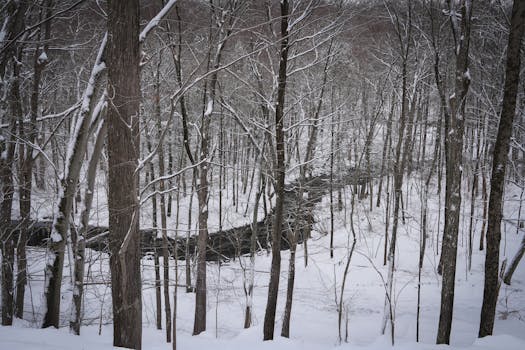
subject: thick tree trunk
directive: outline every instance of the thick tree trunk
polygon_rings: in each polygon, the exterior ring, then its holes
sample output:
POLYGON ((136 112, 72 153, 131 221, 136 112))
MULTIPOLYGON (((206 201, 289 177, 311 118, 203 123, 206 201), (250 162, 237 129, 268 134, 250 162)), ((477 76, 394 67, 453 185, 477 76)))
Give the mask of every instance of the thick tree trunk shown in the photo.
MULTIPOLYGON (((17 119, 22 119, 22 108, 20 94, 20 67, 13 58, 13 77, 9 91, 8 98, 8 104, 11 115, 7 132, 0 135, 0 188, 3 198, 0 207, 0 241, 2 253, 2 265, 1 272, 2 284, 1 288, 2 292, 2 325, 11 325, 13 320, 14 304, 14 288, 13 281, 15 240, 11 225, 11 214, 13 201, 14 187, 13 175, 14 169, 14 159, 16 143, 16 131, 17 119)), ((21 58, 21 52, 17 50, 18 62, 21 58)))
MULTIPOLYGON (((2 195, 3 199, 0 206, 0 241, 2 253, 1 281, 2 307, 2 318, 1 323, 3 326, 12 325, 13 317, 13 278, 14 256, 14 236, 11 229, 11 215, 14 189, 13 182, 13 161, 16 141, 14 137, 16 125, 15 119, 13 114, 9 129, 11 137, 5 138, 2 134, 0 140, 0 153, 3 157, 0 157, 0 179, 2 195)), ((16 88, 12 85, 11 89, 16 88)))
MULTIPOLYGON (((9 127, 0 133, 0 189, 3 198, 0 207, 0 242, 2 254, 2 279, 1 283, 2 297, 2 325, 12 325, 14 308, 13 301, 14 288, 13 281, 15 240, 11 228, 11 214, 13 201, 14 187, 13 174, 14 170, 16 139, 16 121, 23 118, 22 103, 20 92, 20 72, 22 57, 21 45, 15 44, 8 48, 1 45, 3 53, 0 53, 0 87, 5 86, 5 71, 8 64, 12 60, 13 67, 11 83, 3 97, 7 97, 8 116, 9 127)), ((24 29, 27 9, 29 4, 25 2, 12 2, 3 8, 7 10, 3 28, 6 42, 15 37, 24 29)))
POLYGON ((106 68, 102 59, 106 46, 106 38, 104 38, 99 48, 98 54, 85 91, 83 95, 83 100, 76 124, 75 130, 70 139, 67 154, 67 163, 61 185, 61 194, 58 207, 58 214, 54 217, 48 249, 49 257, 46 262, 46 272, 47 284, 45 289, 46 309, 43 324, 43 328, 52 326, 58 329, 59 325, 60 303, 60 295, 65 249, 69 231, 69 222, 73 206, 73 200, 76 193, 79 176, 87 144, 91 122, 91 113, 94 103, 94 95, 96 95, 97 83, 102 71, 106 68))
POLYGON ((499 289, 499 254, 501 235, 501 223, 503 212, 503 194, 505 182, 505 176, 516 105, 516 99, 518 90, 520 71, 520 50, 522 39, 525 29, 525 0, 515 0, 513 6, 508 43, 505 81, 503 102, 498 131, 494 148, 489 205, 489 211, 486 238, 487 244, 485 266, 485 273, 484 292, 479 333, 479 337, 492 335, 499 289))
POLYGON ((112 345, 129 348, 140 349, 142 336, 140 250, 139 223, 138 183, 137 162, 139 155, 139 129, 140 79, 139 65, 140 61, 139 42, 139 0, 120 1, 112 0, 108 2, 108 53, 107 57, 108 67, 108 94, 111 98, 107 115, 108 129, 108 167, 109 171, 108 182, 109 234, 110 260, 112 288, 113 322, 114 336, 112 345))
POLYGON ((463 0, 458 11, 462 14, 459 29, 452 21, 452 28, 459 37, 456 60, 456 81, 454 97, 450 99, 450 108, 445 126, 446 180, 445 209, 445 222, 443 234, 442 253, 440 263, 443 278, 442 282, 440 315, 437 338, 437 344, 449 344, 453 312, 457 252, 460 210, 461 204, 462 156, 465 113, 464 109, 466 97, 470 82, 470 76, 468 72, 468 59, 470 35, 470 22, 472 5, 470 0, 463 0))
POLYGON ((281 262, 280 250, 282 231, 285 171, 284 117, 284 111, 286 88, 288 49, 288 25, 289 5, 288 0, 283 0, 280 2, 281 14, 281 38, 278 83, 277 100, 275 108, 275 143, 277 160, 275 171, 275 195, 276 193, 275 215, 272 233, 272 257, 268 297, 264 321, 264 340, 273 340, 274 334, 275 318, 279 285, 281 262))
POLYGON ((199 169, 199 183, 197 189, 199 211, 198 216, 199 233, 197 239, 197 267, 195 311, 193 335, 197 335, 206 330, 206 296, 207 292, 206 281, 206 257, 208 233, 208 207, 207 203, 208 199, 208 171, 207 167, 208 147, 209 116, 204 116, 201 129, 201 160, 205 160, 199 169))
POLYGON ((70 330, 75 334, 79 336, 82 318, 81 310, 84 287, 85 251, 85 240, 88 229, 96 178, 97 168, 103 148, 106 134, 106 123, 103 119, 99 125, 95 134, 95 142, 88 166, 87 177, 87 184, 84 193, 84 202, 83 209, 81 213, 81 225, 77 239, 74 243, 74 270, 73 283, 74 287, 73 294, 73 301, 72 316, 70 322, 70 330))
MULTIPOLYGON (((43 48, 36 48, 33 58, 33 64, 34 70, 31 93, 30 104, 30 122, 27 129, 22 119, 20 125, 20 138, 29 140, 29 143, 21 143, 19 152, 20 168, 19 204, 21 221, 17 247, 17 265, 16 288, 15 315, 18 318, 23 318, 24 306, 25 287, 27 282, 27 274, 26 247, 28 235, 28 227, 30 219, 32 186, 33 168, 35 159, 33 155, 33 149, 30 145, 35 143, 37 136, 37 118, 39 102, 40 84, 43 69, 47 63, 47 59, 41 60, 41 54, 47 51, 51 27, 51 21, 49 21, 42 27, 44 34, 43 38, 39 36, 39 41, 44 43, 43 48)), ((45 18, 51 18, 53 0, 47 0, 45 5, 45 18)), ((41 18, 44 13, 44 10, 41 10, 41 18)))

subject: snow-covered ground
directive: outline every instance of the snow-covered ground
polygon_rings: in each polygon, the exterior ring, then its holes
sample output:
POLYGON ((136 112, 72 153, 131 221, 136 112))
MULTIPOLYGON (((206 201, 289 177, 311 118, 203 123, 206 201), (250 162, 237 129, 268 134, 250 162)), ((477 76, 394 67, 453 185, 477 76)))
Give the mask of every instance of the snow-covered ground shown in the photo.
MULTIPOLYGON (((383 264, 385 217, 384 199, 382 206, 369 211, 368 199, 356 203, 353 225, 358 241, 351 263, 344 294, 344 323, 348 320, 348 343, 339 344, 337 304, 351 237, 350 206, 350 192, 346 187, 346 209, 336 213, 334 259, 329 258, 329 203, 327 195, 316 207, 317 222, 308 245, 308 266, 304 267, 304 246, 298 245, 290 340, 279 337, 284 307, 289 251, 282 252, 282 269, 275 338, 273 342, 262 342, 262 327, 266 302, 271 257, 265 252, 257 254, 254 299, 254 326, 247 330, 243 329, 244 311, 243 270, 248 264, 247 257, 219 265, 208 263, 208 297, 207 332, 192 337, 194 305, 194 294, 187 294, 184 287, 178 288, 178 312, 177 317, 178 349, 281 349, 285 350, 362 349, 390 349, 390 335, 380 335, 385 293, 386 268, 383 264)), ((464 199, 462 229, 459 242, 453 327, 450 347, 435 345, 440 301, 440 278, 436 272, 439 259, 436 233, 442 231, 442 218, 437 217, 444 200, 439 201, 432 187, 429 205, 429 234, 422 276, 420 343, 416 343, 417 273, 418 268, 421 182, 415 177, 405 187, 406 222, 400 226, 398 242, 394 292, 396 329, 395 333, 396 349, 525 349, 525 263, 521 264, 515 272, 511 286, 501 285, 494 336, 477 340, 483 289, 484 252, 477 250, 481 225, 481 209, 478 204, 472 268, 469 272, 466 264, 469 198, 464 199)), ((85 321, 88 325, 81 328, 81 337, 70 335, 67 328, 71 296, 69 265, 65 266, 61 317, 64 329, 37 329, 42 317, 43 277, 44 250, 31 247, 29 251, 30 285, 27 292, 25 321, 18 321, 14 327, 0 327, 0 349, 112 349, 112 338, 110 289, 105 283, 109 280, 107 255, 88 250, 87 256, 92 262, 86 266, 85 321)), ((153 260, 143 259, 143 349, 171 349, 171 343, 166 345, 164 331, 155 330, 155 300, 153 260)), ((506 223, 501 255, 512 257, 524 233, 516 234, 516 227, 506 223)), ((517 218, 516 191, 511 187, 507 191, 505 218, 517 218)), ((184 284, 184 262, 180 261, 178 273, 179 283, 184 284)), ((171 260, 171 283, 175 280, 174 261, 171 260)))

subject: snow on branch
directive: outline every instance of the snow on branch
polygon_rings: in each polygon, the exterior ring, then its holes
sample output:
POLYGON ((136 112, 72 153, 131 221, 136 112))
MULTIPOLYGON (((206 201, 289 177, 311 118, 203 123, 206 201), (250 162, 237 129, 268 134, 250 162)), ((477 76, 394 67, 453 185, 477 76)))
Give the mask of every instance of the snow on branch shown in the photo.
MULTIPOLYGON (((207 161, 207 159, 203 159, 196 164, 192 164, 188 166, 181 169, 177 172, 160 177, 157 178, 153 180, 149 183, 141 190, 140 197, 141 198, 143 197, 145 193, 150 187, 159 182, 169 180, 178 176, 187 171, 199 166, 201 164, 207 161)), ((148 199, 157 194, 161 194, 160 192, 156 191, 151 193, 145 198, 140 200, 140 205, 143 205, 148 199)), ((170 190, 165 191, 166 193, 170 191, 172 189, 168 189, 170 190)))
MULTIPOLYGON (((37 122, 39 122, 51 119, 55 119, 69 116, 72 113, 79 109, 81 105, 81 101, 79 101, 67 109, 61 112, 57 113, 50 114, 43 116, 37 118, 37 122)), ((3 123, 5 124, 0 124, 0 129, 6 128, 9 127, 9 123, 3 123)), ((23 123, 29 123, 32 121, 28 118, 24 119, 23 123)))
POLYGON ((142 31, 139 36, 139 43, 143 43, 145 39, 149 32, 157 26, 160 22, 163 19, 176 3, 179 0, 170 0, 161 10, 155 17, 153 17, 142 31))

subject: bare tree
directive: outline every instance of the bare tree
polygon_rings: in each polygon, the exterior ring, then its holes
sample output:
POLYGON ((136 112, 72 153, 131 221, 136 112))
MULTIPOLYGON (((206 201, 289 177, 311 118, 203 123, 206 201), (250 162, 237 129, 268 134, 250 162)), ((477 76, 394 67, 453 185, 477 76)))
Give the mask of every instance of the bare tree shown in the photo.
POLYGON ((277 160, 274 171, 275 175, 275 192, 276 196, 275 209, 275 219, 272 229, 272 257, 269 288, 268 289, 268 297, 265 314, 263 331, 264 333, 263 340, 273 340, 274 334, 275 318, 279 285, 281 262, 280 248, 281 242, 283 218, 284 189, 285 171, 284 123, 284 111, 286 91, 287 75, 287 68, 289 44, 289 4, 288 0, 282 0, 280 3, 281 12, 279 66, 278 80, 277 99, 275 107, 275 145, 277 160))
POLYGON ((501 235, 501 222, 503 214, 503 194, 505 182, 505 177, 516 106, 516 99, 518 91, 521 59, 520 50, 525 28, 525 0, 514 0, 513 5, 507 51, 504 92, 500 120, 494 150, 491 175, 488 220, 486 238, 486 250, 484 291, 479 332, 479 337, 492 335, 494 324, 500 282, 499 275, 499 254, 501 235))
POLYGON ((138 185, 137 165, 139 154, 139 107, 140 101, 139 0, 124 1, 108 1, 108 50, 107 54, 108 72, 108 96, 109 104, 107 116, 108 130, 108 192, 110 260, 112 287, 113 321, 114 334, 113 345, 129 348, 140 349, 142 340, 142 314, 140 256, 138 185))
POLYGON ((86 148, 91 124, 91 115, 95 102, 96 91, 99 87, 98 82, 106 66, 103 61, 103 57, 106 46, 106 36, 101 43, 87 86, 84 91, 82 105, 76 120, 75 129, 69 140, 67 152, 67 162, 62 181, 58 209, 58 214, 54 217, 48 249, 49 257, 46 262, 46 286, 45 290, 46 302, 46 310, 42 327, 44 328, 52 326, 58 329, 59 323, 62 276, 63 272, 64 254, 70 228, 70 219, 73 207, 73 200, 77 190, 78 181, 86 148))
POLYGON ((448 11, 455 45, 454 50, 456 58, 455 67, 455 91, 448 103, 446 99, 443 84, 438 68, 438 62, 435 62, 435 70, 436 82, 445 112, 446 191, 445 198, 445 221, 440 265, 443 277, 441 295, 441 306, 437 340, 437 344, 449 344, 452 321, 454 297, 459 221, 461 203, 462 155, 466 98, 470 83, 470 74, 468 69, 470 36, 470 21, 472 13, 472 0, 463 0, 457 5, 450 1, 448 11), (456 18, 456 13, 461 14, 460 18, 456 18))
MULTIPOLYGON (((20 139, 28 141, 20 143, 18 152, 20 165, 19 202, 20 216, 22 220, 20 226, 20 232, 17 244, 17 270, 16 285, 15 316, 23 319, 25 288, 27 282, 26 259, 26 247, 28 236, 28 229, 31 211, 31 201, 33 172, 35 157, 32 146, 35 142, 38 134, 37 127, 37 120, 38 110, 40 103, 39 99, 40 95, 40 85, 43 71, 48 62, 47 49, 48 49, 51 29, 51 21, 47 21, 39 31, 37 43, 33 57, 33 78, 30 97, 30 119, 28 124, 21 120, 19 127, 20 139)), ((39 17, 51 18, 53 0, 46 0, 45 7, 41 9, 39 17)))
MULTIPOLYGON (((20 92, 21 78, 21 68, 18 63, 22 60, 22 45, 16 42, 9 47, 3 44, 0 54, 0 88, 5 89, 5 97, 7 101, 8 119, 8 126, 0 135, 0 174, 1 184, 0 188, 2 199, 0 210, 0 240, 2 256, 1 280, 2 298, 2 325, 11 325, 13 318, 13 301, 14 287, 13 282, 14 260, 15 237, 12 231, 11 214, 13 202, 14 186, 13 174, 15 158, 16 136, 16 130, 17 122, 23 119, 22 101, 20 92), (5 67, 12 63, 12 74, 9 85, 5 84, 5 67)), ((29 4, 10 2, 7 7, 7 14, 4 20, 4 28, 7 41, 12 40, 22 32, 25 26, 26 13, 29 4)))

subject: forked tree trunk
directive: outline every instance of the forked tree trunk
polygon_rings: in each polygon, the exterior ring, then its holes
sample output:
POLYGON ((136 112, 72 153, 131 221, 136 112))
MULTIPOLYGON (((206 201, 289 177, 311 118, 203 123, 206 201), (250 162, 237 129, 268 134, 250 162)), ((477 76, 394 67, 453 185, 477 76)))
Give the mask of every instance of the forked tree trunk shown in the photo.
POLYGON ((275 129, 276 165, 274 170, 275 176, 275 191, 276 197, 274 222, 272 230, 272 256, 270 278, 267 302, 264 321, 263 336, 263 340, 273 340, 274 334, 275 318, 279 285, 281 261, 280 249, 282 232, 283 216, 284 191, 285 169, 284 119, 288 53, 288 43, 289 37, 288 26, 289 4, 288 0, 283 0, 280 2, 281 14, 281 36, 279 68, 277 94, 277 100, 275 108, 275 129))
MULTIPOLYGON (((85 241, 89 226, 89 219, 91 210, 97 172, 97 168, 103 148, 106 135, 106 122, 102 119, 94 136, 95 142, 88 166, 87 177, 87 184, 84 193, 84 202, 83 209, 81 213, 81 226, 75 243, 73 241, 74 250, 73 295, 72 316, 70 322, 70 330, 75 334, 79 336, 82 318, 81 310, 84 287, 85 251, 86 240, 85 241)), ((105 103, 105 97, 101 99, 101 103, 105 103)))
POLYGON ((61 194, 58 206, 58 214, 54 219, 47 253, 49 257, 46 262, 45 310, 46 310, 42 327, 44 328, 52 326, 58 328, 59 322, 62 276, 65 250, 70 226, 70 217, 72 213, 74 197, 76 193, 79 176, 87 144, 91 122, 91 113, 93 109, 97 87, 97 82, 106 66, 102 59, 106 46, 106 37, 104 37, 99 49, 87 86, 84 92, 82 105, 76 123, 74 132, 70 139, 67 154, 67 163, 61 185, 61 194))

